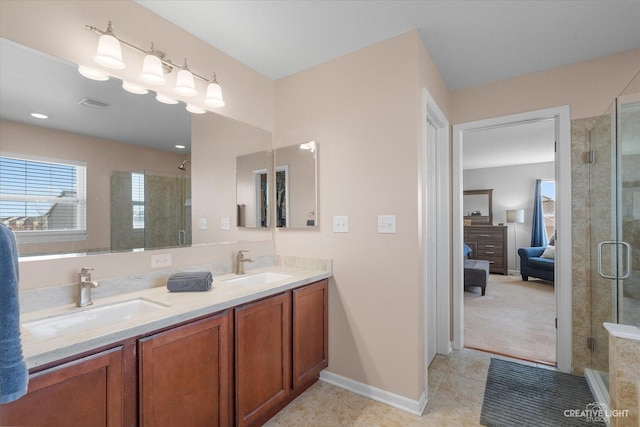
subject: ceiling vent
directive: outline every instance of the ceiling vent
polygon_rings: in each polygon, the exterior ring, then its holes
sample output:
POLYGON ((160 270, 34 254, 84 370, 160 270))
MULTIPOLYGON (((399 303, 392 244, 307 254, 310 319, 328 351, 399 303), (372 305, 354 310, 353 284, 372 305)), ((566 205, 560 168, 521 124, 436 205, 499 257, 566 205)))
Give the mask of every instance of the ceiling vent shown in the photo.
POLYGON ((105 108, 110 106, 110 104, 99 100, 86 97, 84 97, 78 101, 78 104, 94 108, 105 108))

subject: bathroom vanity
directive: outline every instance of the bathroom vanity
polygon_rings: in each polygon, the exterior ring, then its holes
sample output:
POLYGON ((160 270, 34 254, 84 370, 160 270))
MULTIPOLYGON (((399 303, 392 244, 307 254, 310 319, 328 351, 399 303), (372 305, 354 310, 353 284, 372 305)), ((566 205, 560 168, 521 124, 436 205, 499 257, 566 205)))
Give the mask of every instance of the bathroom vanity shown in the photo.
POLYGON ((142 299, 165 305, 165 309, 142 315, 138 324, 124 322, 121 326, 111 325, 51 339, 34 338, 29 330, 23 330, 23 346, 31 374, 28 394, 17 401, 0 406, 0 425, 92 426, 151 426, 176 425, 248 426, 261 425, 316 381, 320 372, 328 363, 328 272, 290 268, 270 267, 267 273, 248 274, 244 277, 229 275, 214 279, 213 291, 196 293, 168 293, 165 288, 155 288, 127 295, 127 300, 142 299), (71 355, 66 347, 80 350, 71 355), (272 283, 257 283, 271 277, 272 283))

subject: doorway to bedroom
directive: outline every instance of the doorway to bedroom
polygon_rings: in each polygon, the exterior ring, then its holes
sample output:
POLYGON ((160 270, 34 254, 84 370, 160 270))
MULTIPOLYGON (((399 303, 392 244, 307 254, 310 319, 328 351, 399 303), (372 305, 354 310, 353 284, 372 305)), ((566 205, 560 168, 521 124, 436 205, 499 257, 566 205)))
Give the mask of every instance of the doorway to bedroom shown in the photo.
POLYGON ((462 246, 471 251, 461 263, 460 282, 454 280, 455 288, 460 287, 460 316, 453 315, 461 321, 462 339, 453 344, 538 363, 555 366, 558 360, 556 320, 555 241, 556 222, 555 213, 556 154, 555 149, 558 133, 558 117, 547 114, 536 118, 520 119, 489 125, 476 122, 477 128, 466 132, 458 145, 460 165, 458 190, 461 194, 460 209, 462 246), (487 266, 486 284, 479 283, 472 273, 482 263, 487 266), (478 199, 479 194, 489 194, 483 206, 478 199))

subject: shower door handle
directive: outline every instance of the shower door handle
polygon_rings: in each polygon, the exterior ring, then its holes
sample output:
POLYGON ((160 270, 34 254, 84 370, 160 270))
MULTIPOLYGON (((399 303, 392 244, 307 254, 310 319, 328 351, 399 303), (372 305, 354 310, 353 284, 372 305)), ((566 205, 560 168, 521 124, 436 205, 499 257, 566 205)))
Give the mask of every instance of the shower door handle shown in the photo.
MULTIPOLYGON (((598 272, 603 278, 612 279, 625 279, 629 277, 631 269, 631 246, 627 242, 607 241, 603 241, 598 244, 598 272), (615 275, 608 275, 603 272, 602 259, 602 250, 605 245, 617 246, 618 245, 622 246, 625 250, 626 257, 625 268, 621 276, 615 275)), ((616 270, 617 273, 617 267, 616 270)))
POLYGON ((186 231, 184 230, 179 230, 178 233, 178 246, 184 246, 186 243, 186 231))
POLYGON ((631 247, 629 243, 622 241, 618 243, 626 249, 626 261, 622 276, 619 277, 619 279, 626 279, 630 276, 631 268, 631 247))
POLYGON ((617 242, 615 241, 603 241, 598 244, 597 254, 598 252, 598 261, 597 265, 598 271, 601 277, 608 279, 615 279, 618 277, 615 275, 611 275, 605 274, 603 271, 602 260, 602 250, 605 245, 609 245, 613 246, 617 244, 617 242))

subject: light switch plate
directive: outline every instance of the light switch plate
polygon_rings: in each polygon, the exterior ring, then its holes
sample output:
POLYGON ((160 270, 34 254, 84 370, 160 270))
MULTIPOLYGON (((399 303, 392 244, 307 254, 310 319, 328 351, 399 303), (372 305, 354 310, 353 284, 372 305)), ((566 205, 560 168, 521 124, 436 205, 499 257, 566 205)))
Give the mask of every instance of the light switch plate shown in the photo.
POLYGON ((230 230, 230 219, 228 218, 221 218, 220 223, 221 230, 230 230))
POLYGON ((349 217, 347 216, 334 216, 333 219, 333 229, 334 233, 347 233, 349 230, 349 217))
POLYGON ((208 227, 207 218, 199 218, 199 229, 202 230, 206 230, 208 227))
POLYGON ((396 215, 378 215, 378 233, 383 234, 396 234, 396 215))

